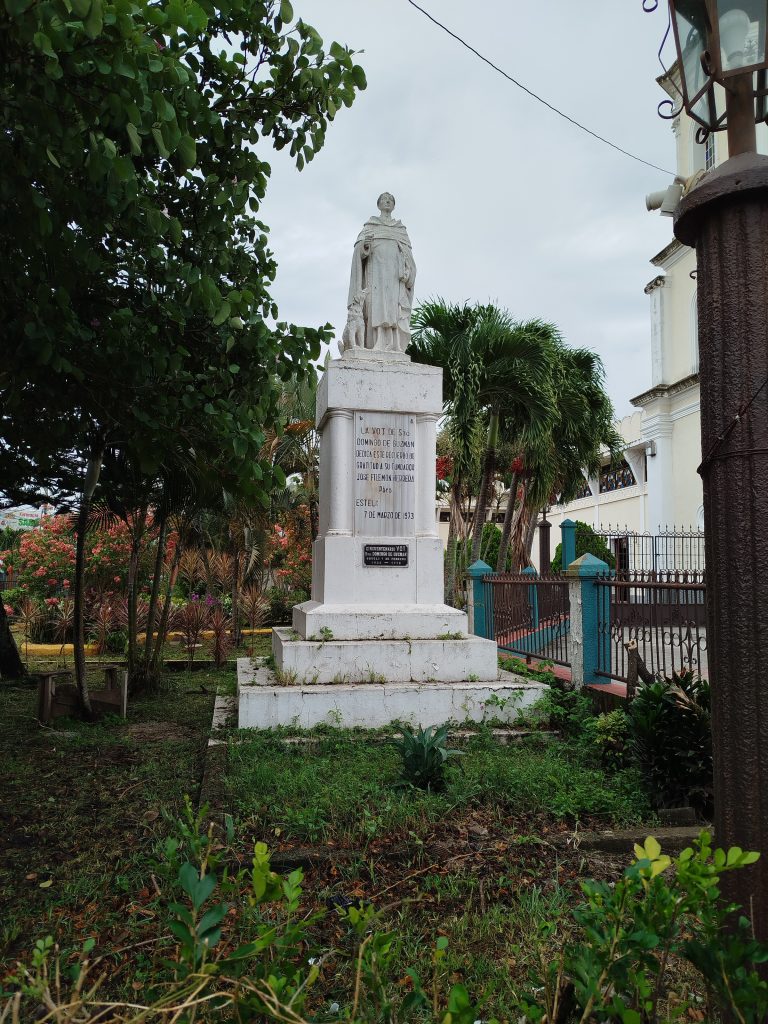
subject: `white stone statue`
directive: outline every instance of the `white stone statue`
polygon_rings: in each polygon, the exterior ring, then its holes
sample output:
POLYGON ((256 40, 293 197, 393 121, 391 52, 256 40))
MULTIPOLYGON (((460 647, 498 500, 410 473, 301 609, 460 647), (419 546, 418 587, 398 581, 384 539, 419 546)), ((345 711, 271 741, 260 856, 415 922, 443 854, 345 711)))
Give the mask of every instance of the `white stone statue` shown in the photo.
POLYGON ((376 203, 381 215, 368 218, 354 246, 348 302, 348 317, 342 340, 343 351, 356 347, 389 352, 404 352, 410 341, 410 321, 416 270, 409 238, 405 226, 391 216, 396 201, 389 192, 380 195, 376 203))

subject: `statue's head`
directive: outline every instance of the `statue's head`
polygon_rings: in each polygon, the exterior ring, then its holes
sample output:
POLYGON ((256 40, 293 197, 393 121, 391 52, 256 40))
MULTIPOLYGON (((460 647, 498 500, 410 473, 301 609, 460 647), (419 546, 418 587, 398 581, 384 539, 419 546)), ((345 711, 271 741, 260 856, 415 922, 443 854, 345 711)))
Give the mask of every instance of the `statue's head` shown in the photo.
POLYGON ((390 212, 395 208, 395 197, 390 193, 384 192, 377 198, 377 208, 383 212, 385 211, 390 212))

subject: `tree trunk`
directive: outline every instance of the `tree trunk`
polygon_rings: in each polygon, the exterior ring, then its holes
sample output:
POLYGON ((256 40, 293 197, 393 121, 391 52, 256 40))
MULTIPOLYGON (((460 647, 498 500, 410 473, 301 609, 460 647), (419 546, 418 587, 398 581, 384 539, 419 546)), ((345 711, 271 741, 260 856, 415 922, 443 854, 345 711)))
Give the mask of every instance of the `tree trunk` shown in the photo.
POLYGON ((87 464, 82 496, 76 522, 76 549, 73 604, 73 655, 76 685, 83 715, 88 720, 92 720, 94 716, 88 688, 85 660, 84 586, 85 566, 85 542, 89 515, 93 494, 97 485, 102 465, 104 451, 102 447, 90 455, 87 464))
POLYGON ((233 646, 236 648, 240 642, 239 598, 240 584, 241 553, 239 549, 235 549, 233 553, 232 583, 231 594, 231 614, 233 646))
POLYGON ((153 643, 153 634, 158 602, 160 585, 164 561, 166 535, 167 537, 167 515, 162 515, 159 522, 159 530, 157 540, 157 546, 150 599, 147 620, 144 655, 144 663, 148 666, 153 643))
POLYGON ((138 631, 137 612, 137 586, 138 566, 140 550, 140 539, 135 528, 132 533, 129 559, 127 597, 128 606, 127 610, 128 628, 127 663, 129 685, 136 670, 137 656, 137 635, 138 631))
POLYGON ((486 448, 484 455, 481 482, 475 508, 472 530, 472 549, 469 564, 474 564, 480 557, 483 530, 487 515, 493 478, 495 474, 499 427, 499 417, 497 412, 492 412, 490 416, 486 448))
POLYGON ((451 493, 449 531, 445 560, 444 583, 444 598, 446 603, 453 606, 455 598, 455 588, 458 542, 461 532, 460 528, 461 516, 460 500, 461 488, 460 480, 451 484, 451 493))
POLYGON ((513 473, 505 514, 497 559, 496 570, 497 573, 505 572, 507 556, 510 542, 512 526, 517 495, 518 483, 519 478, 517 473, 513 473))
MULTIPOLYGON (((526 529, 524 545, 524 552, 526 560, 526 567, 532 565, 531 553, 537 524, 537 512, 532 510, 529 519, 526 529)), ((540 568, 540 572, 545 573, 549 571, 549 566, 540 568)))
POLYGON ((180 540, 176 546, 166 586, 163 605, 157 630, 157 635, 151 657, 152 672, 156 671, 165 641, 173 589, 178 576, 178 572, 182 551, 182 546, 180 540))
POLYGON ((18 679, 26 676, 26 671, 18 651, 2 601, 2 593, 0 593, 0 679, 18 679))

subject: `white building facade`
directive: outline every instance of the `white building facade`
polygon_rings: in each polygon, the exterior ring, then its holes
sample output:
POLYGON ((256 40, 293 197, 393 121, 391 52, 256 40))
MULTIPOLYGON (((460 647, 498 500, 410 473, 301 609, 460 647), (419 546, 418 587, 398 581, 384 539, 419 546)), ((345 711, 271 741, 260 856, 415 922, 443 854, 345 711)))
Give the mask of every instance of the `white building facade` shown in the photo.
MULTIPOLYGON (((600 532, 611 532, 611 528, 644 534, 703 530, 703 491, 697 470, 701 461, 700 408, 695 251, 674 239, 650 260, 657 272, 644 288, 650 303, 651 386, 631 400, 636 411, 616 424, 625 442, 625 464, 617 482, 605 466, 600 477, 587 481, 589 492, 585 497, 551 510, 553 550, 559 539, 558 525, 566 518, 584 521, 600 532)), ((711 134, 703 145, 696 141, 697 126, 683 110, 671 123, 675 137, 677 174, 691 183, 728 158, 726 132, 711 134)), ((768 153, 768 125, 757 126, 758 152, 768 153)), ((658 80, 678 106, 680 98, 669 75, 658 80)), ((532 553, 538 559, 537 542, 532 553)))

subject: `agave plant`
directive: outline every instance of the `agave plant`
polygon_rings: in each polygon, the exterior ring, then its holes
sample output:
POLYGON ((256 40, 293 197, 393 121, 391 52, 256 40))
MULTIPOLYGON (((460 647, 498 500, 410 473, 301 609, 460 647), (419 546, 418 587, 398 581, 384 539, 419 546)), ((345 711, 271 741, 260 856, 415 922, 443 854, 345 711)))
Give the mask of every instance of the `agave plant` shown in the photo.
POLYGON ((192 594, 195 590, 197 586, 204 578, 204 571, 202 559, 198 550, 192 548, 188 548, 182 552, 179 560, 178 571, 178 575, 186 585, 187 593, 192 594))
POLYGON ((240 591, 240 602, 246 616, 251 632, 250 654, 253 655, 255 640, 255 631, 263 624, 269 611, 269 602, 258 585, 252 584, 240 591))
POLYGON ((98 654, 105 654, 107 650, 108 635, 114 631, 118 618, 116 611, 109 599, 104 598, 92 608, 88 617, 88 623, 89 629, 98 649, 98 654))
POLYGON ((195 650, 199 647, 202 633, 208 624, 209 610, 206 604, 198 600, 191 600, 179 611, 177 627, 183 637, 183 645, 187 652, 188 662, 191 668, 194 658, 195 650))
POLYGON ((28 658, 28 648, 33 630, 42 617, 42 612, 38 604, 32 598, 26 597, 19 602, 19 613, 18 617, 23 629, 23 633, 25 640, 25 658, 28 658))
POLYGON ((233 639, 231 634, 232 620, 218 604, 209 614, 208 626, 211 632, 211 651, 216 667, 221 668, 226 664, 227 656, 233 645, 233 639))
POLYGON ((54 632, 57 639, 61 641, 60 655, 63 659, 64 664, 66 664, 66 654, 64 649, 68 639, 72 636, 74 625, 74 601, 70 598, 63 598, 54 608, 54 632))
POLYGON ((434 791, 442 790, 445 786, 445 765, 450 758, 462 755, 462 751, 446 747, 448 727, 444 725, 439 728, 430 727, 416 731, 404 725, 401 730, 401 738, 393 741, 399 752, 402 760, 402 781, 418 788, 434 791))

